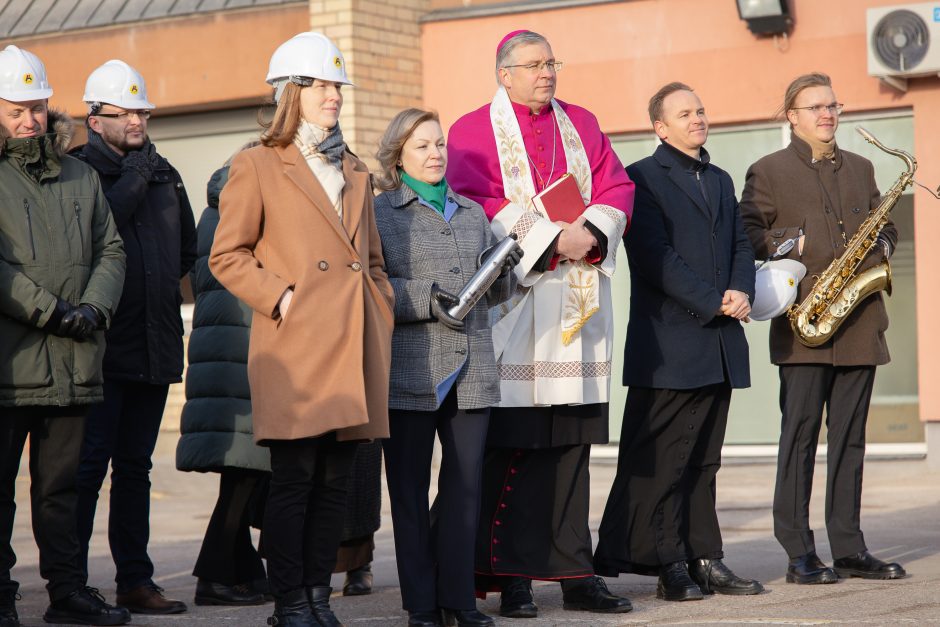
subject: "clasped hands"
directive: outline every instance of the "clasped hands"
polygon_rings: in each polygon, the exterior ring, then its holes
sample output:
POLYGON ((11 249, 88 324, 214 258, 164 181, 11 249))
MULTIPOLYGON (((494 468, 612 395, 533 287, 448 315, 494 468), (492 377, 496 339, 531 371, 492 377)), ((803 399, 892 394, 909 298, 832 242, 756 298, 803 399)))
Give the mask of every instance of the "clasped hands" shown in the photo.
POLYGON ((64 300, 58 299, 55 306, 55 312, 43 329, 57 336, 70 338, 79 341, 87 339, 101 326, 102 316, 94 306, 85 303, 75 306, 64 300))
POLYGON ((556 244, 556 251, 562 260, 578 261, 586 257, 589 252, 598 245, 596 238, 585 225, 586 219, 582 214, 573 222, 555 221, 554 223, 562 229, 556 244))
POLYGON ((751 309, 749 299, 746 293, 736 290, 728 290, 724 293, 719 314, 729 316, 745 322, 750 322, 749 315, 751 309))

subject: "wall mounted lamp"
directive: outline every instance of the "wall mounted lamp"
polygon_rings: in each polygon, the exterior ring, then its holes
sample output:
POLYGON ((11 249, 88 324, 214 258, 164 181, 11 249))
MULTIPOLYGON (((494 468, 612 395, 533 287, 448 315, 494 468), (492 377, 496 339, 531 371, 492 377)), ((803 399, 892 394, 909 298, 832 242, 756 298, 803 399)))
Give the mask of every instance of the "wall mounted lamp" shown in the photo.
POLYGON ((740 18, 746 22, 750 31, 756 35, 774 35, 787 33, 793 25, 793 19, 787 4, 787 0, 736 0, 738 10, 740 18))

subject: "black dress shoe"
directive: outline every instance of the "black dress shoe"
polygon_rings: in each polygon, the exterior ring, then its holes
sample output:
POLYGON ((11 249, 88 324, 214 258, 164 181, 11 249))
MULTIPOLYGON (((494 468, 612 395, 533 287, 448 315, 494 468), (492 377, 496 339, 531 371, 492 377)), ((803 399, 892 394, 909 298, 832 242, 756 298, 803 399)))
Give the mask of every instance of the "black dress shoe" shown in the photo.
POLYGON ((441 616, 441 612, 438 610, 433 611, 425 611, 409 612, 408 627, 443 627, 443 622, 441 616))
POLYGON ((563 609, 568 610, 602 613, 624 613, 633 610, 632 605, 629 599, 613 595, 608 589, 603 579, 597 576, 590 576, 585 578, 563 580, 562 586, 563 594, 563 609))
POLYGON ((52 602, 44 614, 44 621, 48 623, 110 626, 127 624, 131 619, 131 613, 125 608, 108 605, 96 588, 83 587, 74 591, 66 597, 52 602))
POLYGON ((443 608, 444 625, 450 627, 495 627, 495 621, 489 616, 480 612, 476 609, 468 610, 455 610, 443 608))
POLYGON ((273 627, 314 627, 319 624, 313 614, 306 590, 299 589, 275 597, 274 614, 266 619, 267 624, 273 627))
POLYGON ((533 599, 532 588, 532 583, 530 579, 519 577, 509 577, 502 588, 499 614, 503 617, 514 618, 535 618, 538 614, 538 608, 533 599))
POLYGON ((21 625, 18 619, 18 614, 15 605, 15 601, 20 599, 19 594, 5 594, 0 596, 0 627, 20 627, 21 625))
POLYGON ((834 560, 834 569, 837 575, 842 578, 857 577, 869 579, 897 579, 906 577, 906 572, 899 563, 887 563, 875 558, 866 550, 855 555, 834 560))
POLYGON ((786 575, 786 581, 789 583, 806 584, 830 584, 838 582, 838 577, 833 569, 826 566, 818 557, 814 551, 798 557, 790 559, 786 575))
POLYGON ((239 584, 231 586, 199 578, 197 582, 194 601, 196 605, 205 606, 243 606, 260 605, 265 603, 264 595, 256 590, 249 584, 239 584))
POLYGON ((699 558, 688 563, 688 569, 690 577, 699 587, 702 593, 706 595, 717 593, 729 595, 751 595, 760 593, 765 589, 757 580, 745 579, 737 576, 725 565, 721 559, 711 559, 699 558))
POLYGON ((704 598, 702 591, 695 581, 690 577, 686 562, 682 561, 668 564, 661 567, 657 588, 657 597, 669 601, 683 601, 700 600, 704 598))
POLYGON ((371 562, 359 568, 347 572, 345 581, 343 587, 343 596, 354 596, 367 595, 372 592, 373 582, 373 574, 371 568, 371 562))
POLYGON ((263 596, 265 602, 270 602, 274 600, 274 596, 271 591, 269 582, 267 578, 260 578, 253 581, 250 585, 250 587, 254 592, 263 596))

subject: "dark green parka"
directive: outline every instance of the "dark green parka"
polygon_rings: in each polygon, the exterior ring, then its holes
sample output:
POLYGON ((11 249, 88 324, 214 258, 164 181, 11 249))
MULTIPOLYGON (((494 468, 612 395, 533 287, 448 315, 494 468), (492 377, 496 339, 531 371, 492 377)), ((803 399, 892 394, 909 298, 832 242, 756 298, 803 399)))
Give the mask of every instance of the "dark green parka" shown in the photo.
POLYGON ((52 335, 41 329, 52 317, 58 297, 75 305, 88 303, 103 313, 107 326, 121 294, 125 269, 125 253, 96 173, 88 166, 64 154, 71 138, 72 123, 66 115, 49 111, 49 133, 37 138, 10 138, 0 126, 0 406, 66 406, 102 402, 102 362, 104 351, 104 332, 100 330, 83 342, 52 335))

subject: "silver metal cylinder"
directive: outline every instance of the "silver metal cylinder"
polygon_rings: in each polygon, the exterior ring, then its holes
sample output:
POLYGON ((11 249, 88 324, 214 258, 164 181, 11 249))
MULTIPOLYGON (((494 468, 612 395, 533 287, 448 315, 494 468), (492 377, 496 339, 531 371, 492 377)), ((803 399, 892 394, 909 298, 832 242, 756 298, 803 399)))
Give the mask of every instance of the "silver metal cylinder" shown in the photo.
POLYGON ((458 303, 447 312, 454 318, 462 320, 472 309, 497 279, 501 273, 505 261, 509 254, 516 246, 515 237, 509 236, 500 241, 463 288, 458 295, 458 303))

